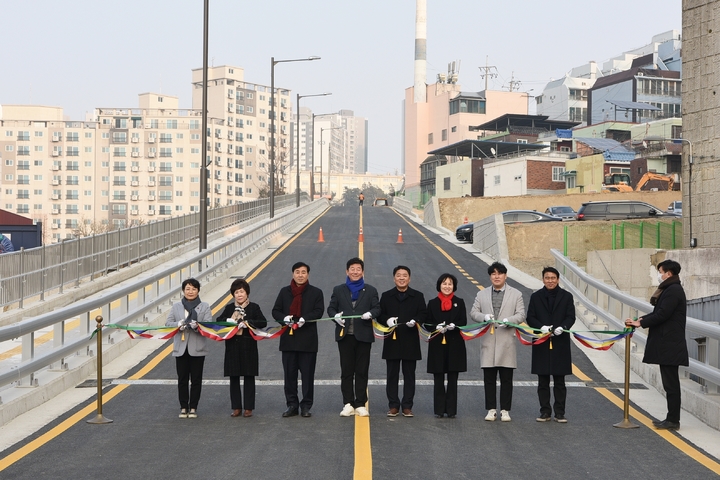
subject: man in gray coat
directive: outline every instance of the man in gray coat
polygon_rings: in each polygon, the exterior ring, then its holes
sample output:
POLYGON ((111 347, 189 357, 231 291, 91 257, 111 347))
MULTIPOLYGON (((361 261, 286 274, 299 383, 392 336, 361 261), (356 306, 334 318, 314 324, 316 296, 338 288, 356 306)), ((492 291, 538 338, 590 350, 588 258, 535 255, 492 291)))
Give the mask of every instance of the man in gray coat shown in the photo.
POLYGON ((513 385, 513 370, 517 368, 515 328, 507 324, 521 324, 525 318, 525 310, 521 292, 507 284, 507 267, 501 263, 496 262, 487 267, 492 285, 478 292, 471 313, 471 318, 477 323, 501 319, 501 322, 491 326, 491 330, 479 339, 481 346, 481 365, 484 375, 485 407, 488 411, 485 421, 496 421, 497 414, 496 380, 499 374, 501 384, 500 395, 501 421, 506 422, 512 421, 509 413, 511 409, 513 385))
POLYGON ((371 348, 374 341, 372 319, 379 317, 380 309, 378 292, 374 287, 364 282, 364 261, 356 256, 346 262, 346 281, 334 288, 327 311, 329 316, 334 317, 336 322, 335 335, 340 357, 341 371, 341 389, 344 407, 339 415, 345 417, 356 415, 361 416, 369 416, 366 404, 368 399, 367 390, 371 348), (349 316, 360 316, 360 318, 343 318, 349 316))

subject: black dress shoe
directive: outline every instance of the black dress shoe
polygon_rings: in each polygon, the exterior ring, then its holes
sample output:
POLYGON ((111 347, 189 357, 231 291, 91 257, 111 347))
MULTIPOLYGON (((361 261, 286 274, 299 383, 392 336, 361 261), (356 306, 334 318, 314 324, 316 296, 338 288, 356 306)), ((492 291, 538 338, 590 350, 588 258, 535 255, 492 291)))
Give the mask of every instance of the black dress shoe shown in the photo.
POLYGON ((653 420, 652 422, 653 426, 657 426, 661 424, 667 420, 653 420))
POLYGON ((312 415, 309 410, 310 409, 305 410, 305 409, 301 411, 301 416, 307 418, 312 416, 312 415))
POLYGON ((680 426, 680 422, 673 422, 666 420, 656 425, 655 424, 655 428, 661 430, 679 430, 680 426))
POLYGON ((288 408, 284 413, 283 411, 282 417, 288 417, 297 416, 298 414, 298 408, 296 407, 288 407, 288 408))

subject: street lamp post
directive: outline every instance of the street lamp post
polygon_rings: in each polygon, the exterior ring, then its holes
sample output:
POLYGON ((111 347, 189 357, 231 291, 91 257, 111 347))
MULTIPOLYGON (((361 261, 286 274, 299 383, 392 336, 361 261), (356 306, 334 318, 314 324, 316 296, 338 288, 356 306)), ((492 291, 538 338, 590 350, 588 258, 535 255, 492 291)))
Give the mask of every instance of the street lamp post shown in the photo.
MULTIPOLYGON (((296 155, 296 207, 300 207, 300 185, 299 187, 300 179, 300 110, 300 98, 323 96, 328 96, 333 94, 330 93, 322 93, 318 94, 303 95, 297 94, 297 113, 296 128, 297 132, 296 155)), ((314 114, 313 119, 314 121, 314 114)), ((312 202, 312 195, 311 200, 312 202)))
MULTIPOLYGON (((321 146, 320 171, 320 195, 323 196, 323 187, 322 168, 323 146, 323 142, 322 138, 323 136, 323 132, 327 130, 331 130, 343 128, 339 126, 337 127, 321 128, 320 144, 321 146)), ((330 172, 331 168, 330 164, 331 160, 330 153, 329 149, 328 160, 328 195, 330 192, 330 172)))
MULTIPOLYGON (((199 251, 207 250, 207 217, 208 213, 207 196, 207 135, 208 109, 207 105, 208 101, 207 97, 208 91, 208 34, 209 12, 209 0, 205 0, 204 5, 203 38, 203 59, 202 108, 201 155, 199 220, 199 251)), ((200 268, 202 271, 202 262, 200 262, 200 268)))
POLYGON ((274 70, 276 64, 281 63, 319 60, 321 58, 317 56, 313 56, 305 58, 299 59, 276 60, 271 56, 271 113, 270 111, 271 119, 270 152, 270 193, 269 198, 270 208, 270 218, 274 218, 274 202, 275 180, 275 156, 276 152, 275 139, 275 93, 274 70))
MULTIPOLYGON (((312 114, 312 123, 311 128, 313 140, 311 143, 311 153, 310 151, 311 159, 310 188, 310 193, 311 199, 314 199, 315 190, 314 177, 314 145, 315 143, 314 138, 314 134, 315 118, 317 117, 330 115, 334 115, 337 113, 333 112, 332 113, 312 114)), ((322 181, 322 175, 321 178, 322 181)))

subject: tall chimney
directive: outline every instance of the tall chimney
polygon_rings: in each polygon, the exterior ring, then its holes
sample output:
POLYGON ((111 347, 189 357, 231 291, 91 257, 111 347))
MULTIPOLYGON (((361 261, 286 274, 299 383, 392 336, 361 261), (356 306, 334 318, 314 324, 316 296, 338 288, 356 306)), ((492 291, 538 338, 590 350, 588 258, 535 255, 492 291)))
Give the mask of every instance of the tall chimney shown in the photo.
POLYGON ((426 45, 427 29, 427 0, 416 0, 416 15, 415 38, 415 53, 414 76, 414 103, 425 103, 427 99, 426 94, 427 49, 426 45))

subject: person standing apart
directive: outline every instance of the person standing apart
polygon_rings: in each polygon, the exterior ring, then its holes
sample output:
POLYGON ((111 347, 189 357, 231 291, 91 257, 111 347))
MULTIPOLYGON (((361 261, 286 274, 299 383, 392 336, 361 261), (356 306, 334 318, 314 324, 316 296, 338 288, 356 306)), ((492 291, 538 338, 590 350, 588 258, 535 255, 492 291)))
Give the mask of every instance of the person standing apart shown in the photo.
POLYGON ((282 353, 282 360, 284 372, 284 390, 286 398, 287 409, 281 416, 286 417, 297 416, 300 410, 301 417, 311 417, 310 410, 313 404, 314 384, 314 376, 318 346, 317 326, 315 322, 305 322, 321 318, 324 311, 324 298, 321 290, 309 284, 310 267, 306 263, 298 262, 292 266, 292 279, 289 286, 284 287, 280 290, 272 311, 273 317, 279 324, 289 326, 281 336, 279 349, 282 353), (298 370, 302 380, 302 402, 298 396, 298 370))
POLYGON ((413 417, 412 407, 414 402, 416 362, 422 358, 418 331, 416 327, 416 323, 425 323, 426 317, 426 304, 422 293, 409 287, 411 273, 408 267, 400 265, 394 268, 393 272, 395 287, 383 293, 380 300, 381 312, 379 322, 390 327, 398 326, 389 336, 384 339, 382 358, 386 360, 387 368, 387 374, 386 393, 388 398, 389 410, 386 416, 395 417, 401 410, 404 417, 413 417), (398 393, 399 379, 399 374, 402 367, 404 381, 402 401, 398 393))
POLYGON ((467 314, 464 301, 453 293, 457 290, 457 278, 451 274, 445 273, 438 278, 436 285, 438 296, 428 301, 427 312, 426 329, 433 331, 437 330, 440 333, 430 340, 428 348, 427 372, 433 374, 434 380, 434 413, 436 418, 442 418, 446 413, 449 418, 455 418, 457 411, 457 391, 459 372, 467 372, 467 362, 465 341, 456 327, 467 325, 467 314), (445 385, 445 376, 447 376, 447 389, 445 385))
POLYGON ((652 422, 657 429, 677 430, 680 428, 681 392, 678 367, 690 365, 685 335, 686 321, 686 296, 679 277, 681 266, 677 261, 665 260, 657 265, 659 286, 650 299, 653 309, 651 313, 641 316, 637 320, 625 319, 626 326, 649 328, 643 362, 650 364, 658 364, 660 369, 662 384, 665 391, 668 411, 665 420, 652 422))
POLYGON ((558 286, 559 273, 554 267, 545 267, 542 272, 544 287, 531 295, 527 315, 527 324, 543 333, 551 333, 552 337, 540 344, 536 343, 532 345, 532 373, 538 375, 538 394, 540 405, 540 416, 535 419, 539 422, 546 422, 551 420, 554 408, 556 422, 567 423, 565 415, 567 390, 565 384, 565 376, 572 374, 571 347, 570 334, 565 331, 571 328, 575 321, 575 312, 573 295, 558 286), (554 405, 550 405, 550 378, 552 374, 553 380, 554 405))
POLYGON ((181 409, 179 418, 196 418, 199 399, 201 394, 204 360, 207 353, 207 339, 198 332, 198 322, 212 322, 211 308, 208 303, 201 301, 199 296, 200 284, 196 279, 191 278, 183 281, 181 285, 183 296, 180 302, 174 303, 166 319, 166 326, 178 326, 180 330, 173 337, 173 355, 176 361, 176 369, 178 377, 178 392, 181 409))
POLYGON ((488 267, 488 272, 492 286, 478 292, 470 314, 473 321, 478 323, 502 318, 502 323, 497 323, 491 327, 491 332, 486 334, 479 339, 481 347, 481 365, 484 376, 485 407, 488 411, 485 420, 494 422, 497 418, 497 407, 496 384, 498 375, 500 379, 500 417, 503 422, 511 422, 510 412, 512 404, 513 382, 513 374, 517 364, 515 329, 507 324, 521 324, 525 318, 525 309, 521 292, 507 284, 507 268, 503 263, 495 262, 488 267))
POLYGON ((238 331, 233 337, 225 341, 224 376, 229 376, 232 417, 239 417, 243 408, 243 398, 240 386, 240 376, 243 376, 243 386, 245 399, 243 417, 251 417, 255 406, 255 379, 259 374, 259 360, 257 342, 248 331, 248 327, 263 328, 268 324, 258 304, 249 301, 250 287, 247 281, 243 279, 235 279, 231 285, 230 290, 233 300, 226 305, 218 320, 238 324, 238 331))
POLYGON ((363 206, 364 200, 364 194, 361 192, 358 197, 359 201, 359 206, 363 206))
POLYGON ((341 372, 341 389, 344 406, 339 416, 347 417, 353 415, 369 416, 366 404, 368 400, 367 388, 371 348, 375 339, 373 334, 372 319, 379 317, 380 307, 377 289, 364 282, 364 261, 356 256, 346 262, 346 283, 334 287, 327 311, 328 315, 335 318, 335 339, 339 349, 341 372), (343 319, 342 316, 360 316, 360 318, 343 319))

